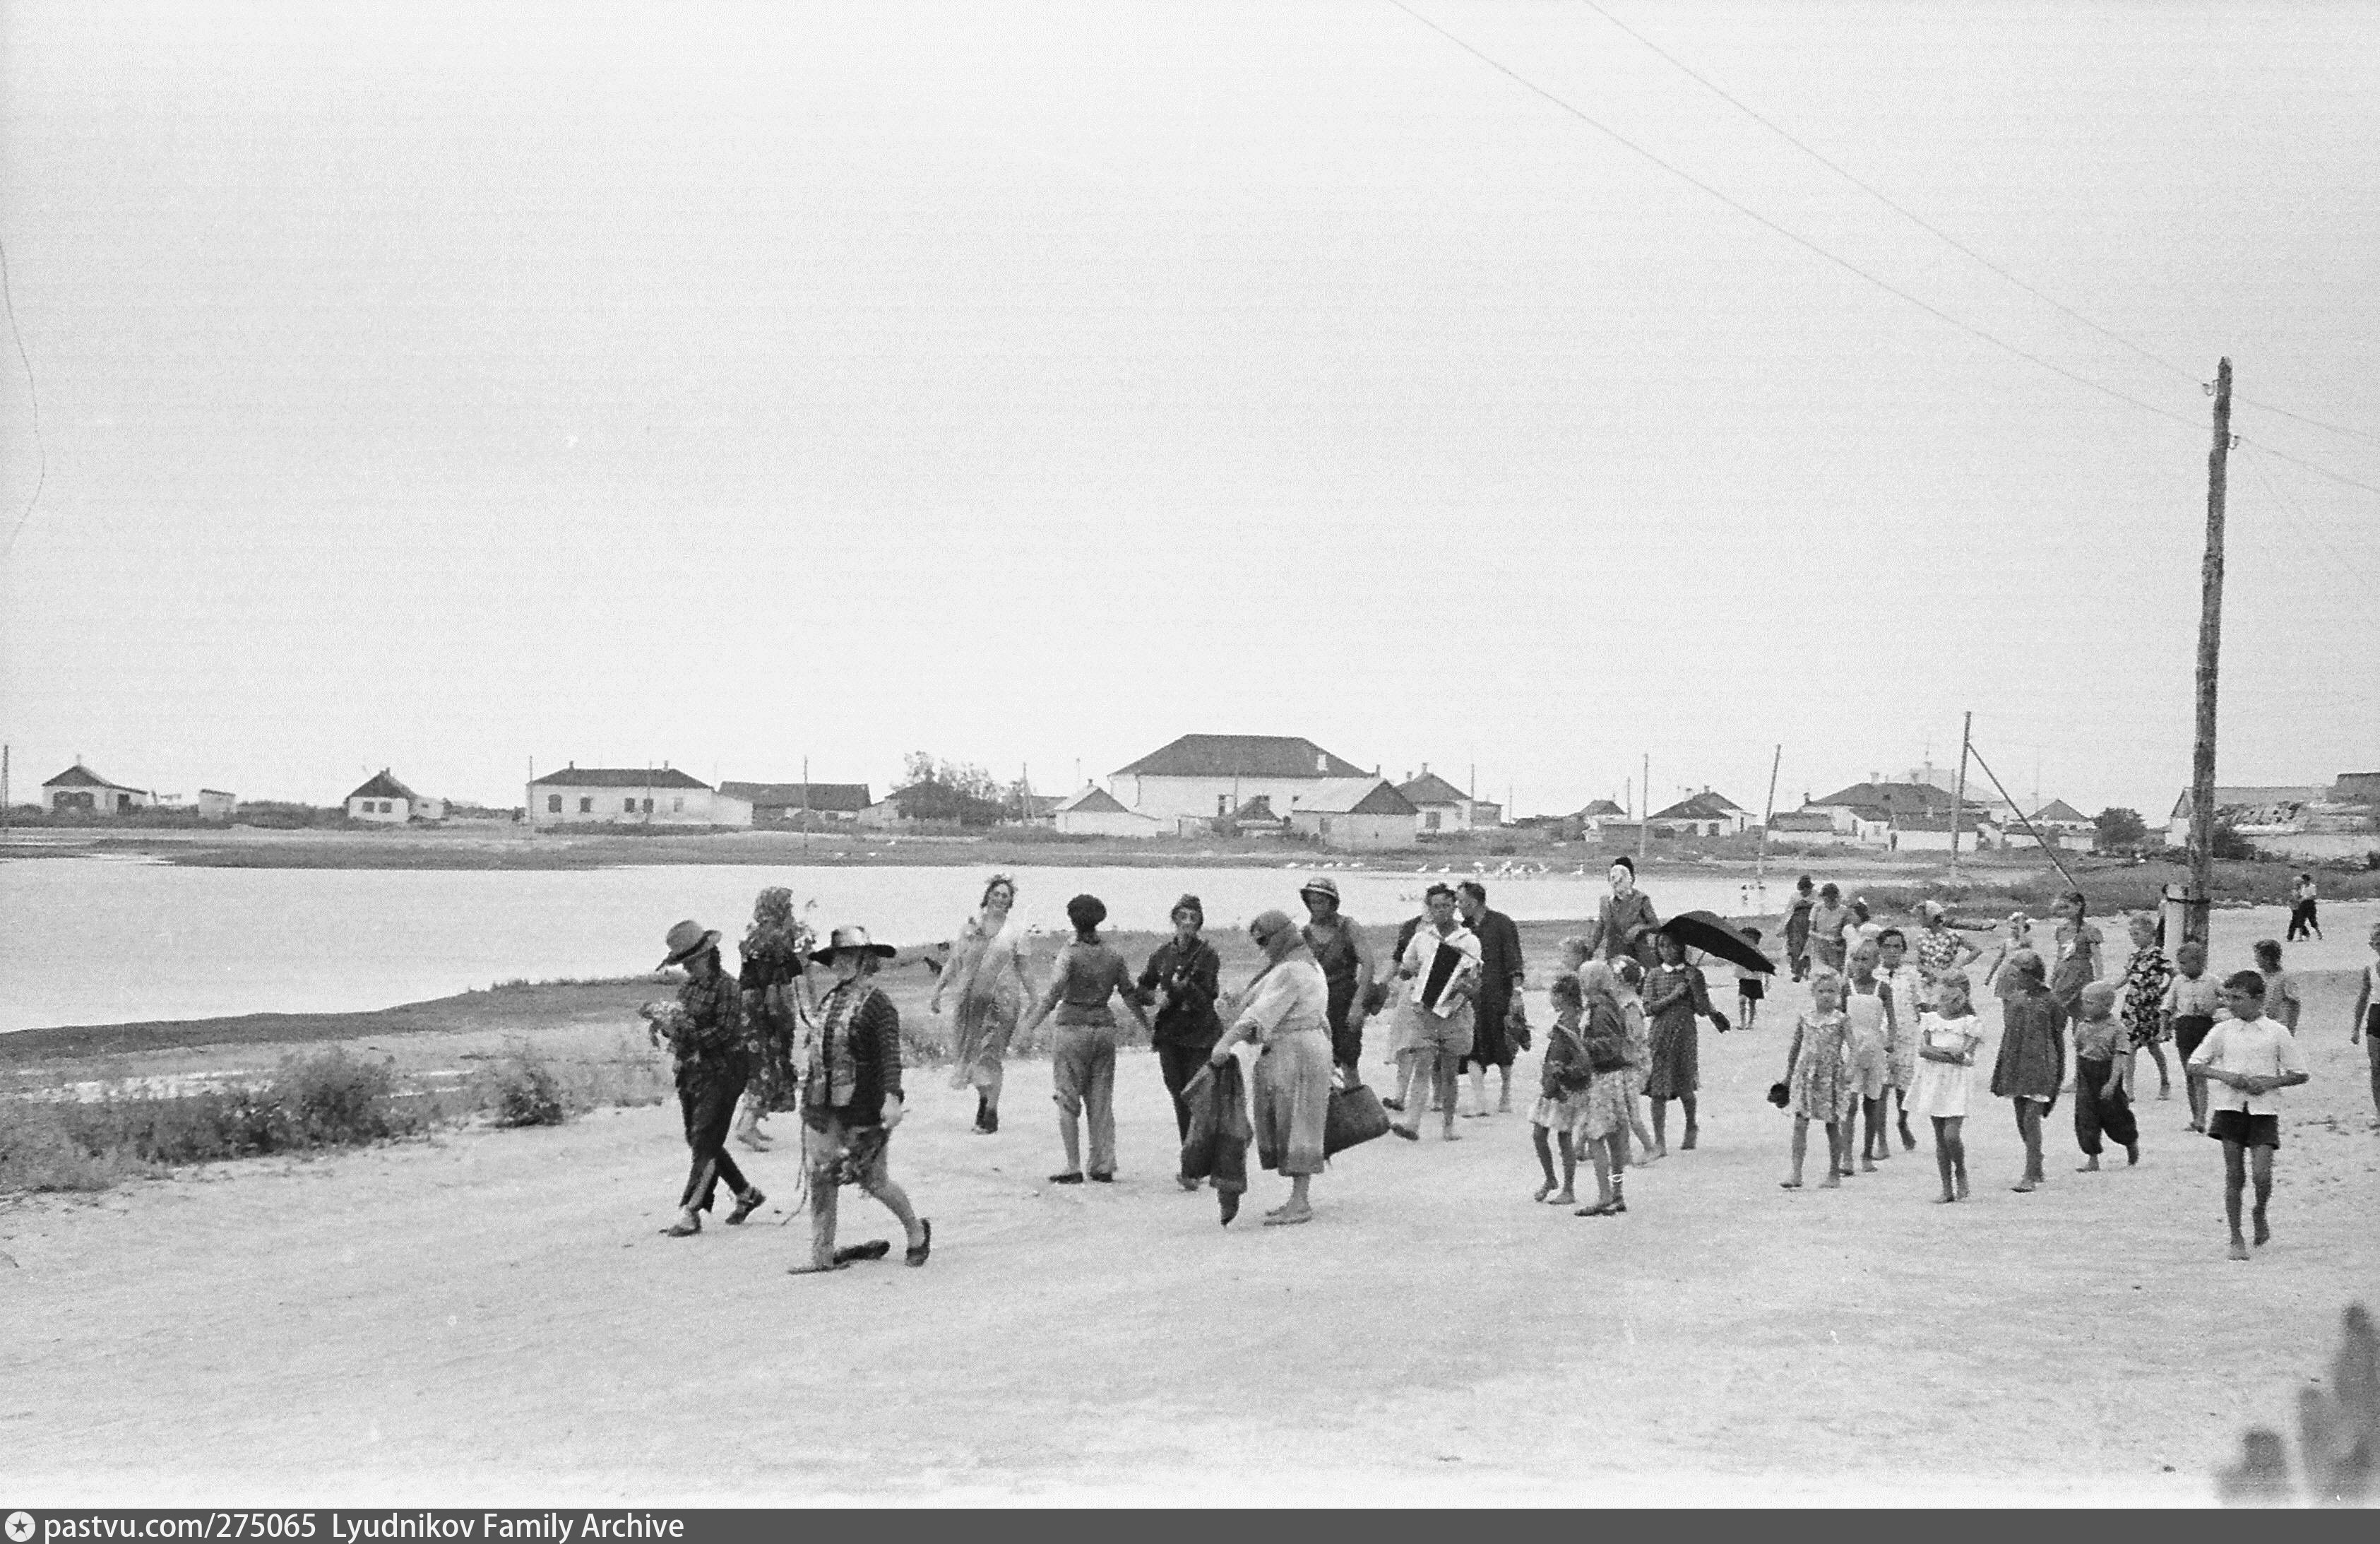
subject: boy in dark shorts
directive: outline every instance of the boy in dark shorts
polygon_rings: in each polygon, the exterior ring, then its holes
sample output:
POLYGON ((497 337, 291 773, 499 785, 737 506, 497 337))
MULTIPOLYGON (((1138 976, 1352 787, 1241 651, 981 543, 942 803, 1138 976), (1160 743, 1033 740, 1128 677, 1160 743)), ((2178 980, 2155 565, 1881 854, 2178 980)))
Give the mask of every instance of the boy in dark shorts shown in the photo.
POLYGON ((2278 1089, 2308 1082, 2308 1067, 2292 1034, 2277 1021, 2265 1016, 2265 982, 2257 971, 2238 972, 2223 982, 2222 998, 2232 1017, 2211 1029, 2186 1064, 2192 1084, 2210 1081, 2208 1134, 2222 1142, 2226 1167, 2226 1214, 2229 1228, 2229 1258, 2250 1259, 2249 1246, 2240 1230, 2242 1193, 2249 1167, 2252 1165, 2255 1199, 2252 1213, 2255 1245, 2262 1247, 2271 1237, 2265 1215, 2272 1189, 2272 1158, 2278 1146, 2278 1089))
MULTIPOLYGON (((2219 985, 2205 976, 2205 950, 2203 943, 2193 942, 2181 944, 2176 953, 2177 973, 2168 982, 2162 1007, 2168 1029, 2176 1043, 2178 1059, 2185 1067, 2215 1024, 2221 1003, 2219 985)), ((2189 1130, 2204 1133, 2209 1092, 2204 1081, 2185 1076, 2185 1090, 2191 1112, 2189 1130)))

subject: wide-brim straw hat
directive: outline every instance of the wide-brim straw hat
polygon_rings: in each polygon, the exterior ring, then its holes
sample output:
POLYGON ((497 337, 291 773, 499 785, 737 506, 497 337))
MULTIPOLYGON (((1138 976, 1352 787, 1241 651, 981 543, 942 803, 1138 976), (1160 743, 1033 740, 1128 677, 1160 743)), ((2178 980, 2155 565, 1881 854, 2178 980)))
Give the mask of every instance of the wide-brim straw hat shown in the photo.
POLYGON ((665 941, 668 955, 657 968, 666 968, 679 965, 704 949, 718 945, 722 936, 718 930, 706 930, 696 920, 686 918, 669 929, 665 941))
POLYGON ((872 942, 865 928, 855 925, 845 925, 834 929, 826 946, 813 952, 810 958, 813 963, 830 964, 837 954, 845 950, 858 951, 872 954, 880 959, 892 959, 897 952, 894 946, 872 942))

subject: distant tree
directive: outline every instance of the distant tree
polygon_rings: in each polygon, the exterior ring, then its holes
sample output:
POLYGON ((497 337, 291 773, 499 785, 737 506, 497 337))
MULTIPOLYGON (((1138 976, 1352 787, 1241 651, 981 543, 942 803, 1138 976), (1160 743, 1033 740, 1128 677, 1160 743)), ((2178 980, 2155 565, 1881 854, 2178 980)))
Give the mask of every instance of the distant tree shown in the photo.
POLYGON ((905 755, 905 783, 910 786, 929 784, 961 795, 971 800, 998 806, 1008 793, 999 780, 978 764, 953 762, 921 750, 905 755))
POLYGON ((2095 845, 2102 852, 2134 852, 2146 845, 2148 833, 2144 820, 2138 811, 2128 808, 2111 807, 2103 809, 2094 820, 2096 832, 2095 845))

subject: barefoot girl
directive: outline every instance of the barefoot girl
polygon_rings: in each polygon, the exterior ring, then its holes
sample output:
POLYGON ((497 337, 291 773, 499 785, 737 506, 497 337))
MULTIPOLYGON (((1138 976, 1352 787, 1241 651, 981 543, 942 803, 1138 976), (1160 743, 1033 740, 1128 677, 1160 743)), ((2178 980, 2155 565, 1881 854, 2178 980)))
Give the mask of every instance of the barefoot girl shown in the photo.
POLYGON ((1889 1085, 1889 1045, 1897 1031, 1892 989, 1876 975, 1882 953, 1875 941, 1864 941, 1850 953, 1851 976, 1841 990, 1841 1008, 1850 1022, 1850 1067, 1860 1112, 1864 1115, 1864 1134, 1859 1155, 1862 1171, 1875 1173, 1875 1160, 1890 1156, 1888 1134, 1884 1129, 1889 1085))
POLYGON ((1634 959, 1622 959, 1613 966, 1612 991, 1621 1008, 1628 1052, 1625 1103, 1630 1125, 1639 1153, 1640 1168, 1665 1155, 1658 1150, 1645 1120, 1641 1096, 1650 1060, 1649 1027, 1640 993, 1645 972, 1634 959))
POLYGON ((1962 1126, 1966 1115, 1975 1053, 1984 1038, 1970 1002, 1970 982, 1964 971, 1954 967, 1938 971, 1933 979, 1937 1004, 1919 1017, 1916 1073, 1910 1100, 1920 1116, 1932 1119, 1942 1192, 1937 1200, 1945 1203, 1969 1198, 1962 1126))
POLYGON ((1576 1155, 1571 1132, 1580 1112, 1581 1098, 1593 1077, 1580 1027, 1585 1004, 1579 978, 1567 974, 1557 977, 1548 991, 1555 1019, 1541 1063, 1541 1095, 1533 1113, 1533 1140, 1545 1179, 1533 1198, 1541 1203, 1550 1198, 1558 1205, 1573 1205, 1576 1155), (1562 1167, 1559 1185, 1554 1170, 1552 1138, 1558 1138, 1562 1167))
POLYGON ((2123 1014, 2126 1034, 2128 1062, 2133 1062, 2143 1049, 2153 1057, 2159 1077, 2159 1100, 2170 1099, 2170 1079, 2162 1043, 2170 1034, 2164 1005, 2173 970, 2156 943, 2156 920, 2146 913, 2136 913, 2127 922, 2133 950, 2125 970, 2123 1014))
POLYGON ((1783 1188, 1802 1188, 1809 1126, 1814 1120, 1824 1125, 1829 1149, 1828 1173, 1820 1187, 1839 1187, 1841 1174, 1849 1169, 1848 1141, 1842 1125, 1855 1097, 1849 1068, 1849 1022, 1841 1009, 1842 983, 1832 972, 1820 967, 1812 977, 1813 1008, 1798 1016, 1790 1045, 1786 1080, 1791 1091, 1793 1118, 1790 1176, 1783 1188))
POLYGON ((2065 1055, 2065 1015, 2046 991, 2044 965, 2038 954, 2025 950, 2013 953, 2001 964, 2001 976, 2010 991, 2002 1009, 2003 1030, 1990 1086, 1993 1096, 2010 1099, 2025 1151, 2024 1173, 2013 1190, 2026 1194, 2044 1183, 2042 1124, 2060 1090, 2065 1055))
POLYGON ((1624 1172, 1627 1163, 1629 1132, 1634 1103, 1633 1074, 1629 1065, 1624 1014, 1615 990, 1615 975, 1608 963, 1589 969, 1583 981, 1585 1015, 1583 1038, 1592 1078, 1576 1118, 1574 1140, 1584 1140, 1594 1164, 1598 1192, 1597 1203, 1578 1210, 1576 1216, 1603 1216, 1625 1213, 1624 1172))
POLYGON ((1908 1092, 1914 1079, 1918 1019, 1927 995, 1921 968, 1908 962, 1908 942, 1905 934, 1898 928, 1886 928, 1876 940, 1880 954, 1876 977, 1889 988, 1892 1010, 1891 1030, 1888 1039, 1888 1081, 1902 1149, 1913 1150, 1917 1141, 1909 1125, 1908 1092))

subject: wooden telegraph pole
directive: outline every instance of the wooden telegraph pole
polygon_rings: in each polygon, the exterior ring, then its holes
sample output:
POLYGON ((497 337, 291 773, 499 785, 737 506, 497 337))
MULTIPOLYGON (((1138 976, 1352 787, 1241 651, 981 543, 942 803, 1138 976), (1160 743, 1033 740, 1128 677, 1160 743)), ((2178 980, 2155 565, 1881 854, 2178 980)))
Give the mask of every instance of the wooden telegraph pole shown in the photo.
POLYGON ((2230 360, 2220 359, 2215 385, 2212 442, 2208 460, 2205 547, 2202 569, 2202 608, 2195 671, 2196 721, 2193 757, 2189 882, 2181 895, 2167 889, 2168 948, 2184 942, 2207 942, 2213 881, 2218 670, 2224 565, 2224 530, 2232 378, 2230 360), (2179 922, 2179 938, 2170 923, 2179 922))
POLYGON ((1949 879, 1954 887, 1959 881, 1959 842, 1963 813, 1966 770, 1972 736, 1972 711, 1965 712, 1962 726, 1961 757, 1954 782, 1954 806, 1951 821, 1949 879))
POLYGON ((1645 797, 1645 808, 1640 814, 1638 822, 1640 834, 1637 868, 1641 871, 1648 859, 1650 796, 1649 770, 1649 753, 1644 757, 1641 790, 1645 797))
POLYGON ((1781 760, 1781 742, 1775 748, 1772 760, 1772 771, 1765 808, 1761 836, 1756 851, 1755 869, 1755 892, 1762 913, 1766 912, 1765 860, 1770 825, 1773 821, 1775 791, 1781 760))

